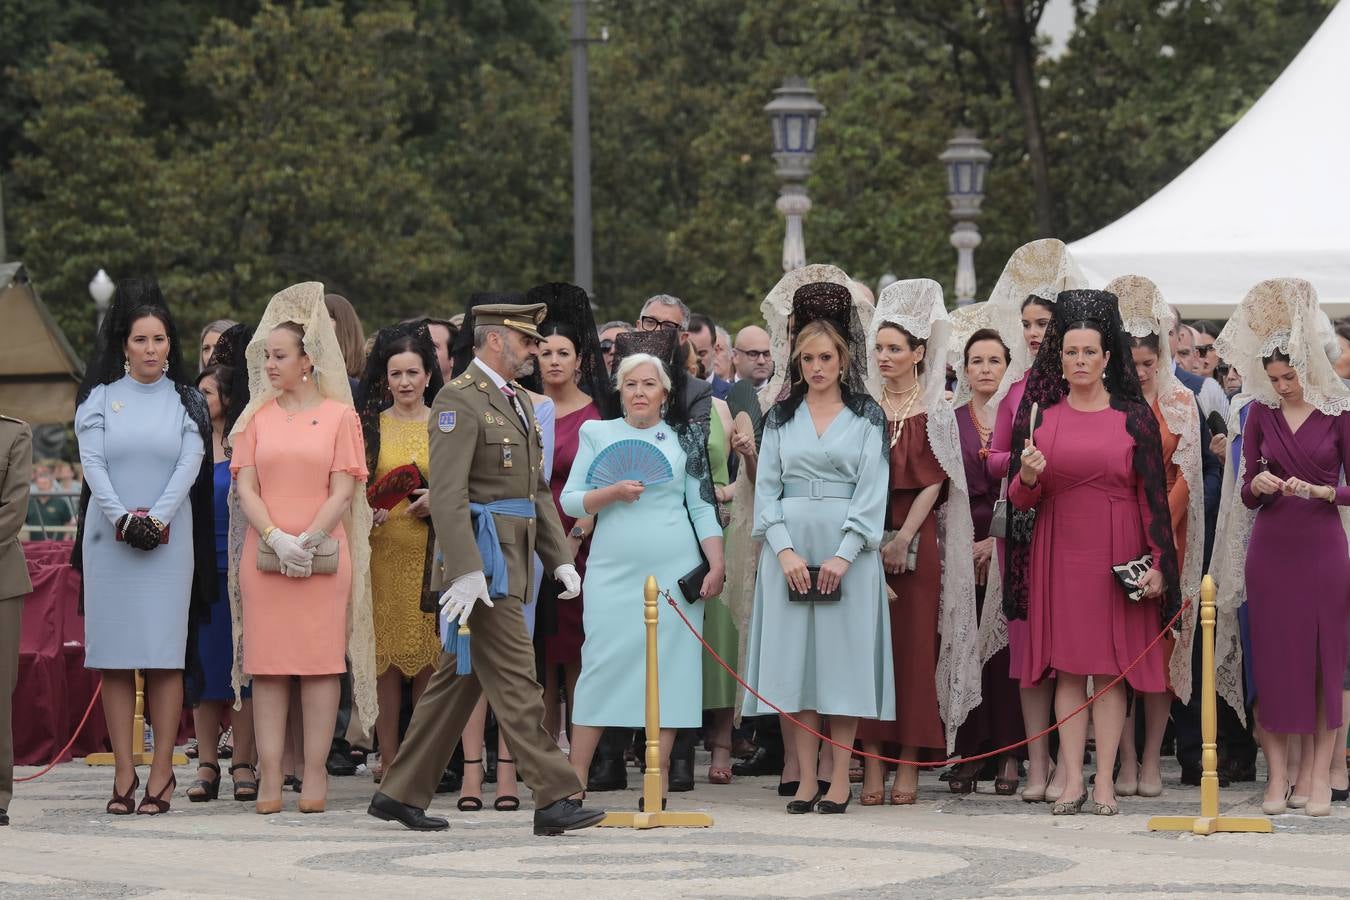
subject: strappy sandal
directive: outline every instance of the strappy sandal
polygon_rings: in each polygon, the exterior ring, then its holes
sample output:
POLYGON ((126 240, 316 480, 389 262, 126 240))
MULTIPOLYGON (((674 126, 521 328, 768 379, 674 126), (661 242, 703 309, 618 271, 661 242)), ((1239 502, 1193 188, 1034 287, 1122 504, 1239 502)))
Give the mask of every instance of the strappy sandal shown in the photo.
MULTIPOLYGON (((458 810, 466 812, 476 812, 483 810, 483 802, 481 797, 467 796, 461 795, 456 804, 458 810)), ((464 765, 466 768, 471 765, 482 765, 483 761, 480 757, 479 759, 464 759, 464 765)))
POLYGON ((199 760, 198 769, 208 769, 214 771, 216 777, 212 780, 198 778, 190 785, 186 792, 188 799, 193 802, 206 802, 218 799, 221 779, 221 770, 217 763, 199 760))
POLYGON ((947 782, 951 793, 964 795, 976 792, 978 786, 981 765, 962 763, 953 770, 947 782))
POLYGON ((890 794, 890 803, 893 805, 915 805, 917 802, 918 791, 900 791, 892 790, 890 794))
POLYGON ((862 791, 859 796, 859 801, 862 806, 880 806, 884 804, 885 795, 884 791, 862 791))
POLYGON ((232 764, 229 769, 233 782, 233 796, 236 801, 244 802, 256 800, 258 795, 258 775, 256 769, 251 763, 241 763, 232 764), (241 769, 247 769, 252 775, 254 780, 240 780, 235 776, 235 772, 241 769))
POLYGON ((152 795, 149 790, 147 780, 147 791, 136 811, 137 815, 158 815, 166 813, 170 810, 172 794, 177 785, 176 776, 171 774, 170 778, 158 794, 152 795))
MULTIPOLYGON (((518 796, 508 795, 503 796, 499 795, 494 800, 493 808, 497 811, 516 811, 520 809, 520 800, 518 796)), ((497 762, 499 771, 501 767, 509 765, 514 768, 515 764, 513 759, 499 758, 497 762)), ((518 779, 513 777, 504 781, 499 776, 498 785, 498 790, 508 782, 514 784, 518 779)))
POLYGON ((125 794, 119 795, 116 791, 116 784, 114 783, 112 799, 108 801, 105 810, 106 814, 122 816, 130 815, 135 812, 135 794, 140 785, 139 774, 133 772, 133 782, 125 794), (121 808, 113 808, 118 805, 121 808))

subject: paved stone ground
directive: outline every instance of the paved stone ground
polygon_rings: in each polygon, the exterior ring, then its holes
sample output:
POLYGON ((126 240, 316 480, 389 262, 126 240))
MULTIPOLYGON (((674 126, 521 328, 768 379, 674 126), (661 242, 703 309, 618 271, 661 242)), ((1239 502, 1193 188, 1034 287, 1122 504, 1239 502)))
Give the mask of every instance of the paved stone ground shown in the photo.
MULTIPOLYGON (((700 755, 700 783, 694 793, 671 796, 674 808, 707 810, 716 821, 712 829, 634 831, 596 828, 558 838, 533 837, 530 805, 515 813, 458 813, 450 795, 439 796, 432 810, 450 817, 453 827, 443 834, 417 834, 364 815, 373 786, 368 776, 333 779, 327 814, 302 816, 295 811, 297 794, 286 794, 286 812, 262 818, 234 800, 189 804, 180 788, 170 814, 159 818, 106 816, 102 811, 111 787, 110 771, 67 763, 35 782, 20 785, 12 810, 14 827, 0 830, 0 898, 209 897, 214 898, 444 896, 467 891, 479 896, 631 897, 637 893, 698 897, 809 896, 938 898, 1079 896, 1211 897, 1219 893, 1335 897, 1350 896, 1350 810, 1339 804, 1331 818, 1317 819, 1292 814, 1275 818, 1275 834, 1198 836, 1147 832, 1149 815, 1198 813, 1198 788, 1179 788, 1175 764, 1166 773, 1166 792, 1158 800, 1125 799, 1120 817, 1050 817, 1048 806, 995 796, 987 782, 975 796, 955 797, 932 774, 924 776, 919 805, 862 809, 854 802, 845 816, 788 816, 770 778, 740 779, 725 788, 701 782, 707 757, 700 755)), ((1225 813, 1259 815, 1260 785, 1244 783, 1224 791, 1225 813)), ((637 791, 591 795, 611 809, 634 809, 637 791)), ((191 780, 191 768, 178 771, 180 786, 191 780)))

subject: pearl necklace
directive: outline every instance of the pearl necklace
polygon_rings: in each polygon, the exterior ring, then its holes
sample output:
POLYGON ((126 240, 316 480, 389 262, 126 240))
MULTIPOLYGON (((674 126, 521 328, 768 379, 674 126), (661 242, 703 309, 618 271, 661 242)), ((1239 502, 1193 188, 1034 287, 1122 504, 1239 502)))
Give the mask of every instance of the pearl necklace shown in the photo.
POLYGON ((892 420, 895 424, 894 432, 889 442, 888 449, 894 449, 901 436, 904 424, 920 391, 921 384, 917 380, 911 388, 905 391, 892 391, 883 383, 883 406, 890 418, 897 408, 889 403, 889 396, 903 397, 907 394, 908 398, 904 408, 900 415, 892 420))

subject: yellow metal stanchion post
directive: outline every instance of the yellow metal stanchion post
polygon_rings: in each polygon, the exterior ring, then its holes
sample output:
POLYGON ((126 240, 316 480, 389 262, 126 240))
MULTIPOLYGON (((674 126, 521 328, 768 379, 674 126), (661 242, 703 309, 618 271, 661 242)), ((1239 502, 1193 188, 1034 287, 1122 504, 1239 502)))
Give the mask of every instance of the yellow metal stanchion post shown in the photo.
POLYGON ((643 829, 662 827, 710 827, 714 822, 708 814, 694 812, 662 811, 662 762, 660 752, 660 728, 657 624, 659 611, 658 603, 659 585, 654 577, 649 576, 644 586, 644 620, 646 628, 645 744, 645 771, 643 779, 643 812, 609 812, 599 827, 625 827, 643 829))
MULTIPOLYGON (((132 735, 133 765, 151 765, 154 753, 142 750, 145 746, 144 691, 144 679, 138 670, 135 674, 135 700, 132 735)), ((114 754, 110 752, 100 752, 87 755, 84 759, 85 764, 91 766, 110 766, 115 764, 114 754)), ((176 766, 186 765, 188 761, 186 755, 180 752, 174 752, 172 764, 176 766)), ((176 720, 170 724, 169 738, 171 742, 177 737, 178 721, 176 720)))
POLYGON ((1202 745, 1201 814, 1197 816, 1155 816, 1147 823, 1150 831, 1183 831, 1201 835, 1217 833, 1272 833, 1272 824, 1267 817, 1243 817, 1223 816, 1219 815, 1219 795, 1217 739, 1217 702, 1215 678, 1214 637, 1216 618, 1216 587, 1212 578, 1206 574, 1202 584, 1200 613, 1202 652, 1201 717, 1202 745))

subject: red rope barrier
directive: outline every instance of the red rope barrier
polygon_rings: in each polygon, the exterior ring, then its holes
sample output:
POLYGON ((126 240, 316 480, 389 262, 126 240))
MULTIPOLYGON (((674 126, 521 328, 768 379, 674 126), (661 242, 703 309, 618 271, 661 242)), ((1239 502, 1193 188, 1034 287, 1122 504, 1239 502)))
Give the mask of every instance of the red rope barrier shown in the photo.
POLYGON ((936 768, 958 763, 976 762, 1005 754, 1022 747, 1049 734, 1085 710, 1099 698, 1120 683, 1167 634, 1191 604, 1189 600, 1183 602, 1181 608, 1167 625, 1122 672, 1105 687, 1096 691, 1073 711, 1038 734, 1002 748, 977 755, 951 758, 938 762, 917 762, 878 755, 843 745, 803 723, 758 693, 731 668, 692 625, 669 592, 665 590, 662 595, 703 647, 726 672, 751 695, 798 727, 837 748, 848 750, 854 755, 888 763, 925 768, 936 768))
POLYGON ((17 783, 32 781, 50 772, 66 754, 71 748, 88 720, 101 693, 102 684, 100 679, 82 719, 65 747, 60 750, 53 761, 40 771, 32 775, 21 778, 13 779, 17 783))

